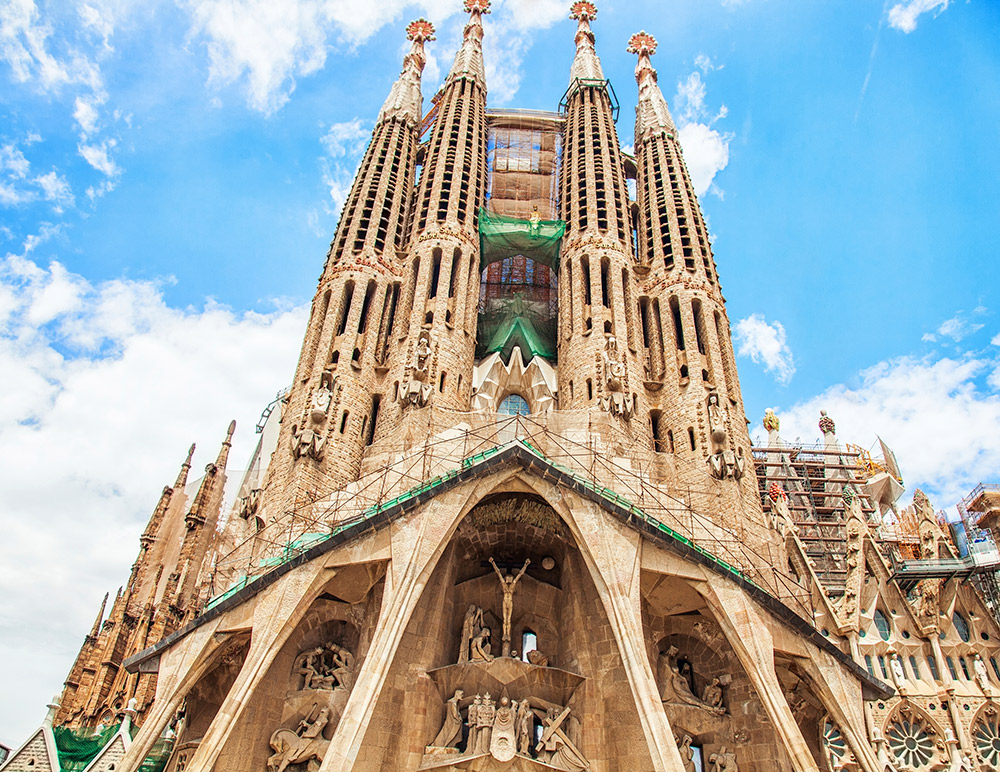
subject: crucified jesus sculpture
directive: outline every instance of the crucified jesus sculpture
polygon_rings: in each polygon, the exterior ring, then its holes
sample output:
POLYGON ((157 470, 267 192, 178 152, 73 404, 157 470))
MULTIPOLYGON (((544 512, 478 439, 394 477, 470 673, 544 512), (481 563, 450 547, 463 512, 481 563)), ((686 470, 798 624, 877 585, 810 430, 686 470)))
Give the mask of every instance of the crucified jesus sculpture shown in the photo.
POLYGON ((500 570, 492 557, 488 559, 499 578, 503 595, 502 608, 502 657, 510 656, 510 645, 511 621, 513 606, 513 597, 515 586, 525 572, 531 560, 527 558, 519 573, 514 577, 510 572, 505 576, 500 570))

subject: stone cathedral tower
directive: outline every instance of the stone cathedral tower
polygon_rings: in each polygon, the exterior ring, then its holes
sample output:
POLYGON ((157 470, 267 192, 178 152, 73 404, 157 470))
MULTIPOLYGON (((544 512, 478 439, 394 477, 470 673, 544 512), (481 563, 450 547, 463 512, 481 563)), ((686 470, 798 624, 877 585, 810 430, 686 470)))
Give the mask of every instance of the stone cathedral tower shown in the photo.
POLYGON ((651 62, 657 41, 642 31, 627 42, 638 59, 634 157, 622 151, 616 125, 618 101, 597 57, 594 4, 574 2, 575 50, 559 111, 489 110, 482 42, 489 0, 464 0, 468 19, 453 65, 424 115, 421 76, 434 27, 421 19, 406 28, 412 47, 379 115, 323 268, 293 382, 269 415, 232 512, 219 512, 232 427, 188 505, 189 456, 152 514, 131 578, 105 620, 103 608, 47 720, 3 770, 310 772, 592 770, 596 772, 780 772, 997 769, 1000 745, 988 660, 996 671, 1000 632, 982 598, 927 568, 955 558, 926 498, 914 499, 925 571, 909 584, 892 571, 875 505, 896 508, 897 467, 861 479, 824 415, 825 449, 785 448, 769 413, 769 448, 751 447, 717 268, 673 121, 651 62), (918 669, 926 655, 935 679, 918 669))

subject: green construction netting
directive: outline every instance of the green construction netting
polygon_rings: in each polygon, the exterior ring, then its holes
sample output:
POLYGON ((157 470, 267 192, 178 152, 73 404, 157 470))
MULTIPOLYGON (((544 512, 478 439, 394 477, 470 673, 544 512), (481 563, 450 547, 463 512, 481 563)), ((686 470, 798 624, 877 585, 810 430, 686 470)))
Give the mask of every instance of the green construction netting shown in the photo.
POLYGON ((519 345, 525 362, 533 356, 540 356, 554 361, 556 357, 557 333, 556 327, 557 323, 548 303, 534 302, 516 294, 511 297, 492 300, 480 314, 477 332, 477 356, 482 357, 498 351, 507 362, 514 347, 519 345))
POLYGON ((75 730, 68 727, 55 727, 53 731, 61 772, 81 772, 113 738, 121 725, 117 724, 105 728, 95 734, 91 729, 75 730))
POLYGON ((172 737, 161 737, 156 740, 153 745, 150 752, 138 768, 136 772, 161 772, 165 768, 173 750, 175 739, 172 737))
POLYGON ((490 213, 480 208, 479 227, 481 246, 480 270, 485 269, 490 264, 508 257, 523 255, 558 271, 561 240, 566 228, 565 222, 561 220, 542 220, 535 222, 490 213))

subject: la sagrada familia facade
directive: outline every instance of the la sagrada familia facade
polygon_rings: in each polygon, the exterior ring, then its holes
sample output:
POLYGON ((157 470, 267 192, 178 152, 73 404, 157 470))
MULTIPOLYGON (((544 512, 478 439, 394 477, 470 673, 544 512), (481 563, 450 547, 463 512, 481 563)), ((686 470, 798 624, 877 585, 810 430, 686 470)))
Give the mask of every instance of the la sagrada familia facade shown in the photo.
POLYGON ((232 426, 204 477, 188 483, 191 453, 151 514, 129 582, 97 619, 43 725, 7 762, 3 771, 308 772, 592 770, 596 772, 854 772, 996 770, 1000 761, 998 714, 1000 635, 993 608, 924 494, 900 511, 900 475, 889 453, 880 462, 839 443, 832 418, 822 416, 823 447, 809 449, 783 443, 777 415, 766 415, 767 447, 751 445, 719 276, 675 127, 651 62, 657 41, 640 31, 627 44, 637 58, 634 156, 622 151, 616 127, 618 103, 595 49, 593 4, 573 3, 576 49, 559 111, 488 110, 482 43, 489 0, 464 0, 469 19, 451 69, 425 116, 420 80, 433 27, 422 19, 406 28, 413 45, 380 112, 321 274, 293 382, 268 413, 233 507, 222 508, 232 426), (912 538, 892 537, 885 518, 912 522, 912 538))

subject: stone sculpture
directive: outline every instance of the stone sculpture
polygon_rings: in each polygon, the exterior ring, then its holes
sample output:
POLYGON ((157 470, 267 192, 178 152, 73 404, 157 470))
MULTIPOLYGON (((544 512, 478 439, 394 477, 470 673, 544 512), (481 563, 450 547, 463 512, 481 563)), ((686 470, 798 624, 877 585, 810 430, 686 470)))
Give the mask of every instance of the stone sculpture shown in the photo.
POLYGON ((489 750, 492 756, 500 762, 509 762, 515 757, 517 750, 516 720, 517 704, 512 705, 509 698, 505 694, 496 709, 493 725, 489 750))
POLYGON ((329 373, 324 373, 319 389, 315 392, 312 398, 310 410, 310 419, 315 423, 321 423, 326 420, 333 397, 333 393, 328 380, 329 373))
POLYGON ((706 409, 708 416, 710 444, 713 452, 707 460, 711 475, 720 480, 730 478, 736 480, 741 479, 744 473, 746 463, 740 448, 735 452, 727 446, 728 433, 726 428, 727 422, 727 416, 716 392, 712 392, 708 396, 706 402, 706 409))
POLYGON ((550 708, 542 718, 542 733, 535 747, 539 759, 552 766, 568 770, 581 770, 589 768, 589 762, 578 749, 575 741, 563 727, 569 730, 570 724, 570 707, 565 707, 561 711, 556 708, 550 708))
POLYGON ((515 577, 508 571, 505 577, 491 556, 489 560, 499 578, 503 595, 502 606, 502 645, 501 656, 510 656, 510 646, 511 620, 513 608, 513 596, 517 582, 521 579, 530 563, 530 559, 526 559, 519 573, 515 577))
POLYGON ((482 699, 481 695, 477 694, 468 709, 466 722, 468 730, 466 753, 475 753, 478 745, 479 721, 479 713, 482 703, 482 699))
POLYGON ((418 339, 413 363, 410 369, 410 379, 400 387, 400 401, 418 407, 423 407, 429 402, 433 389, 429 382, 431 358, 433 352, 431 334, 428 330, 422 330, 418 339))
POLYGON ((541 667, 548 667, 549 663, 549 657, 539 650, 535 649, 528 652, 526 656, 529 663, 541 667))
POLYGON ((530 742, 533 735, 534 715, 532 711, 528 700, 524 699, 519 704, 517 716, 517 753, 528 756, 530 748, 530 742))
POLYGON ((993 693, 993 689, 990 680, 986 666, 980 654, 975 653, 973 665, 975 679, 980 688, 987 697, 992 697, 993 693))
POLYGON ((323 436, 307 426, 300 429, 296 426, 292 426, 291 446, 294 458, 310 457, 318 461, 322 460, 325 441, 323 436))
POLYGON ((710 755, 709 761, 711 772, 738 772, 738 767, 734 753, 727 751, 726 746, 722 746, 719 752, 710 755))
POLYGON ((461 690, 456 690, 452 698, 446 702, 446 713, 443 725, 431 745, 438 748, 456 747, 462 736, 462 730, 463 722, 460 710, 460 705, 465 693, 461 690))
POLYGON ((670 646, 668 650, 661 654, 662 662, 666 664, 666 671, 662 688, 661 699, 665 702, 672 702, 700 708, 718 715, 725 714, 725 709, 722 705, 721 685, 725 679, 728 684, 728 677, 717 677, 705 688, 704 693, 712 697, 713 703, 705 699, 699 699, 693 692, 688 678, 681 670, 678 660, 678 649, 674 646, 670 646), (714 702, 717 697, 718 703, 714 702))
POLYGON ((460 648, 458 662, 460 663, 469 661, 471 655, 472 643, 479 634, 483 626, 483 613, 482 609, 472 603, 469 607, 463 620, 460 648))
POLYGON ((474 662, 491 662, 494 658, 491 653, 491 645, 489 641, 491 632, 489 628, 483 627, 478 633, 471 643, 471 654, 470 659, 474 662))
POLYGON ((893 683, 900 695, 905 697, 907 694, 908 684, 902 664, 898 656, 895 652, 890 652, 890 672, 893 683))
POLYGON ((713 677, 710 683, 705 686, 702 696, 702 701, 708 706, 716 709, 723 708, 723 693, 719 677, 713 677))
POLYGON ((477 742, 475 750, 476 753, 488 753, 491 746, 491 740, 493 725, 496 713, 495 704, 487 691, 484 697, 478 713, 478 725, 477 742))
POLYGON ((301 690, 348 688, 352 685, 354 658, 350 651, 334 643, 328 643, 324 646, 308 650, 300 654, 296 662, 296 674, 303 676, 301 690))
POLYGON ((684 766, 685 772, 695 772, 696 769, 694 759, 694 750, 691 746, 694 739, 690 735, 685 734, 679 744, 678 749, 684 766))
POLYGON ((301 720, 296 730, 278 729, 272 735, 269 742, 275 753, 266 761, 269 772, 283 772, 289 765, 303 763, 313 759, 322 762, 329 742, 323 738, 322 733, 330 718, 329 708, 321 708, 313 718, 312 713, 317 711, 318 705, 314 705, 310 715, 301 720))
POLYGON ((601 377, 605 393, 599 401, 601 408, 610 413, 629 420, 635 411, 634 401, 625 392, 627 371, 615 337, 609 334, 599 358, 601 377))

